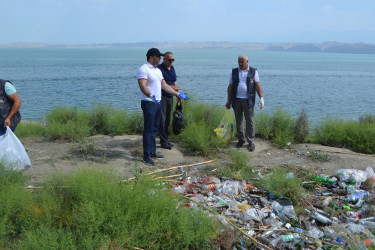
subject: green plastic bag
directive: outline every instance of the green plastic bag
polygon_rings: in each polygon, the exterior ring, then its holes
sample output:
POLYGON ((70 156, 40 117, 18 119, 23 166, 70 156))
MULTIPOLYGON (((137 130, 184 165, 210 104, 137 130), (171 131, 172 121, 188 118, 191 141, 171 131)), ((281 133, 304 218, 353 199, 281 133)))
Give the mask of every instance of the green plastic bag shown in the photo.
POLYGON ((235 121, 232 114, 231 110, 227 109, 226 109, 225 113, 218 127, 214 129, 214 131, 218 137, 228 141, 233 139, 235 135, 235 121))

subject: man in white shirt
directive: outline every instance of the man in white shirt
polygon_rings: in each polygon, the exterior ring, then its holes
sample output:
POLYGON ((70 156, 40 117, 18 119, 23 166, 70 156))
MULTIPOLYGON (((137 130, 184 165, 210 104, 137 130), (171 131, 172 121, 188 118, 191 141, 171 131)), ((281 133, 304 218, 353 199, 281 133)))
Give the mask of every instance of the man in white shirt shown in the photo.
POLYGON ((137 76, 139 87, 141 91, 141 106, 143 111, 144 119, 143 144, 143 163, 149 165, 153 165, 155 164, 152 158, 164 158, 164 156, 156 153, 156 133, 158 130, 160 124, 161 112, 161 107, 160 102, 162 93, 161 92, 162 89, 168 93, 189 101, 190 98, 186 96, 185 92, 180 93, 176 91, 170 86, 167 84, 163 78, 162 72, 156 67, 160 62, 161 56, 165 56, 156 48, 150 48, 146 55, 147 59, 147 63, 144 64, 138 69, 137 76))
POLYGON ((232 106, 235 114, 238 138, 237 148, 241 148, 245 141, 243 125, 243 116, 245 117, 246 125, 246 139, 249 144, 247 149, 251 152, 255 150, 255 143, 254 145, 255 133, 254 116, 255 92, 257 92, 260 98, 258 106, 262 109, 264 106, 264 101, 262 89, 259 80, 258 72, 255 68, 249 67, 247 55, 243 54, 238 57, 238 63, 239 67, 232 69, 232 72, 227 90, 228 98, 225 106, 228 110, 232 104, 232 106))

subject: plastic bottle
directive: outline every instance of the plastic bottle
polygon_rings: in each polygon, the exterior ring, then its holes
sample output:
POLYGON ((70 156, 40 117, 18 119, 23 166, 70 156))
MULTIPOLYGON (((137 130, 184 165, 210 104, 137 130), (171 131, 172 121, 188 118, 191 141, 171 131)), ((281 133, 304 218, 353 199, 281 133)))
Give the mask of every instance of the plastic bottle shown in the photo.
POLYGON ((346 195, 347 193, 348 192, 344 189, 331 189, 332 192, 338 195, 346 195))
POLYGON ((331 184, 335 183, 334 182, 334 181, 327 177, 323 176, 318 176, 318 175, 314 177, 314 181, 317 182, 331 184))
POLYGON ((366 246, 375 246, 375 239, 365 239, 364 242, 366 246))
POLYGON ((218 196, 216 196, 216 198, 217 202, 218 202, 223 206, 228 206, 228 203, 220 197, 218 196))
POLYGON ((299 242, 302 238, 302 236, 300 234, 296 233, 292 233, 290 234, 280 235, 280 236, 270 242, 270 244, 272 247, 276 247, 276 245, 281 244, 279 243, 294 242, 299 242))
POLYGON ((276 201, 275 201, 273 202, 272 203, 272 208, 275 212, 275 214, 279 216, 281 215, 285 215, 290 218, 297 219, 294 209, 293 205, 282 206, 281 204, 276 201))
POLYGON ((359 200, 369 196, 369 192, 365 190, 357 190, 356 192, 348 196, 347 199, 348 202, 357 203, 359 200))
POLYGON ((375 229, 375 222, 372 221, 360 220, 359 223, 360 224, 364 226, 366 228, 371 229, 375 229))
POLYGON ((311 190, 315 190, 315 186, 312 184, 305 183, 301 185, 306 189, 311 190))
POLYGON ((333 193, 331 192, 325 192, 317 194, 317 196, 332 196, 333 193))
POLYGON ((332 198, 330 197, 328 197, 324 199, 322 203, 323 206, 326 207, 328 206, 331 201, 332 203, 332 198))
POLYGON ((212 191, 217 190, 217 187, 215 183, 211 183, 209 184, 204 185, 203 184, 202 189, 208 191, 212 191))
POLYGON ((315 211, 311 212, 312 216, 315 220, 320 222, 324 224, 331 224, 332 222, 332 220, 331 220, 325 216, 315 211))

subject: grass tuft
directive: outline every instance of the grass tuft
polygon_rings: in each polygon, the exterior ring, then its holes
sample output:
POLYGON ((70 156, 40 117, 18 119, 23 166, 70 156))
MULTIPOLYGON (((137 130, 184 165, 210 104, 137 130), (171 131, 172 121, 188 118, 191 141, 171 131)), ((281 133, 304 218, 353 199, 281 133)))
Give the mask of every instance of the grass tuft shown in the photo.
POLYGON ((261 181, 265 189, 271 192, 277 196, 284 196, 290 198, 295 204, 302 198, 304 193, 304 189, 302 186, 302 181, 297 177, 295 175, 291 177, 285 169, 280 167, 272 170, 272 175, 268 178, 263 178, 261 181))

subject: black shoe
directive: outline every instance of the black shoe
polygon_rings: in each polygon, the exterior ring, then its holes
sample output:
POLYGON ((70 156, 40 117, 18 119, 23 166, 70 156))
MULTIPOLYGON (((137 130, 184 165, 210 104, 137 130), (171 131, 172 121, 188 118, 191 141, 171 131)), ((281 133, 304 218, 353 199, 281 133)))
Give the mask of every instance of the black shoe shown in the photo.
POLYGON ((153 158, 163 159, 165 157, 163 155, 159 154, 154 154, 150 156, 153 158))
POLYGON ((252 152, 255 150, 255 145, 256 144, 253 143, 249 144, 248 149, 251 153, 252 152))
POLYGON ((172 146, 166 143, 165 144, 161 144, 161 148, 167 149, 171 150, 172 148, 172 146))
POLYGON ((243 146, 244 142, 245 141, 238 141, 238 143, 236 145, 237 148, 241 148, 243 146))
POLYGON ((167 143, 167 144, 172 147, 174 146, 174 144, 170 142, 167 143))
POLYGON ((155 165, 155 162, 150 158, 144 158, 142 162, 147 165, 155 165))

